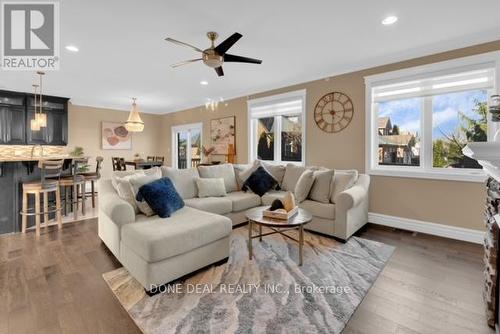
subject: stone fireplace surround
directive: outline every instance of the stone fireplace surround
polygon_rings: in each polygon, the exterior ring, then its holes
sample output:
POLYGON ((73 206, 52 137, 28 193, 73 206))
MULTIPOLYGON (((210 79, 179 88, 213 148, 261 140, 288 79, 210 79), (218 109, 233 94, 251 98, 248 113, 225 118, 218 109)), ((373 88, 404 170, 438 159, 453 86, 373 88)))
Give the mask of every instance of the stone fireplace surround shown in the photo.
POLYGON ((486 315, 489 326, 495 328, 497 333, 500 333, 499 320, 499 277, 498 273, 500 220, 500 142, 484 142, 482 143, 471 143, 463 149, 463 153, 467 156, 476 160, 483 166, 483 170, 487 173, 489 177, 486 186, 487 195, 484 216, 486 228, 484 243, 484 288, 483 293, 486 309, 486 315))

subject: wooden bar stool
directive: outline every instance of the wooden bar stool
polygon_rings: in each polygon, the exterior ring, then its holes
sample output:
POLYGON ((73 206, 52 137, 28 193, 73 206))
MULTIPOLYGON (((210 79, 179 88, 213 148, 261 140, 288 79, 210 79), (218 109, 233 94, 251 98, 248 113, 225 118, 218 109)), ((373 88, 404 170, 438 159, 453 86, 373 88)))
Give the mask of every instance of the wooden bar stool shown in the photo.
POLYGON ((64 215, 67 216, 69 210, 73 211, 74 219, 78 219, 78 213, 79 203, 83 204, 82 205, 82 214, 85 215, 85 203, 86 199, 85 186, 85 177, 81 173, 81 168, 88 163, 88 159, 84 158, 74 158, 72 164, 72 175, 63 177, 60 178, 59 185, 63 188, 64 194, 64 215))
MULTIPOLYGON (((96 168, 95 172, 82 173, 81 175, 85 177, 85 183, 87 182, 91 182, 91 191, 92 207, 95 208, 95 194, 96 196, 95 187, 95 182, 100 179, 100 171, 102 167, 103 157, 97 157, 96 160, 96 168)), ((85 186, 84 184, 84 188, 85 190, 85 186)))
POLYGON ((61 200, 59 184, 59 180, 63 166, 64 160, 40 160, 38 165, 41 171, 41 181, 25 182, 22 185, 23 190, 22 205, 22 210, 20 214, 22 215, 22 233, 26 233, 27 224, 29 216, 35 216, 35 222, 36 236, 40 237, 41 217, 43 214, 44 218, 44 227, 48 226, 49 214, 55 213, 57 223, 59 228, 62 228, 61 205, 61 200), (30 194, 35 196, 35 206, 34 210, 29 208, 28 203, 30 194), (49 206, 49 193, 55 193, 55 206, 49 206), (41 202, 41 194, 43 197, 43 211, 40 210, 41 202))

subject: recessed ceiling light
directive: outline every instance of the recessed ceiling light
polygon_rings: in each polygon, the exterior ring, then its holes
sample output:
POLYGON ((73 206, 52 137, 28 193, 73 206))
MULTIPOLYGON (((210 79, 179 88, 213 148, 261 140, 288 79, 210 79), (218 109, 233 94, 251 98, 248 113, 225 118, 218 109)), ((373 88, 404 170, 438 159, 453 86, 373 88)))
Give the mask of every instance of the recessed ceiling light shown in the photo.
POLYGON ((204 85, 208 85, 208 81, 203 80, 199 82, 201 83, 199 84, 204 85))
POLYGON ((73 52, 77 52, 79 51, 78 47, 77 47, 73 45, 68 45, 64 48, 66 48, 66 50, 73 52))
POLYGON ((398 20, 399 19, 395 16, 388 16, 382 20, 382 24, 385 25, 391 25, 397 22, 398 20))

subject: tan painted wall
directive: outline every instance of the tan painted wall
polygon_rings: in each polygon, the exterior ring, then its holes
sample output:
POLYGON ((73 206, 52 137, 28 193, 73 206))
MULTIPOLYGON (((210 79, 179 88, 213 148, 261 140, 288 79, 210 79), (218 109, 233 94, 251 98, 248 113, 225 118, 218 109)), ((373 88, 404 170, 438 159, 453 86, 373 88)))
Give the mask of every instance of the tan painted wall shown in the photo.
POLYGON ((141 133, 132 134, 132 150, 102 150, 101 139, 101 121, 125 122, 128 116, 127 112, 116 110, 70 105, 68 122, 69 130, 69 140, 67 148, 68 151, 73 150, 75 146, 80 146, 84 148, 85 155, 89 156, 94 160, 96 156, 102 156, 104 160, 102 172, 103 177, 110 177, 112 170, 111 156, 116 156, 123 157, 127 159, 133 158, 134 153, 140 153, 143 158, 149 155, 160 155, 162 149, 159 139, 163 130, 161 123, 161 116, 148 114, 140 114, 145 124, 145 131, 141 133))
MULTIPOLYGON (((318 80, 254 95, 249 98, 261 97, 301 89, 307 89, 306 164, 311 165, 321 165, 337 169, 354 168, 364 172, 365 160, 365 135, 364 76, 461 57, 500 49, 500 41, 494 42, 374 68, 336 76, 325 80, 318 80), (330 91, 341 91, 350 96, 355 107, 355 115, 349 127, 337 134, 327 134, 320 130, 313 121, 313 109, 320 97, 330 91)), ((485 198, 483 184, 452 181, 443 181, 372 176, 370 212, 378 213, 473 229, 483 229, 482 214, 485 198)), ((203 142, 209 144, 209 119, 232 115, 236 115, 237 149, 237 161, 241 163, 247 162, 248 153, 247 132, 247 96, 227 101, 227 106, 222 105, 216 112, 206 111, 204 107, 200 107, 169 114, 162 116, 164 155, 169 163, 171 159, 171 126, 176 125, 203 121, 203 142)))

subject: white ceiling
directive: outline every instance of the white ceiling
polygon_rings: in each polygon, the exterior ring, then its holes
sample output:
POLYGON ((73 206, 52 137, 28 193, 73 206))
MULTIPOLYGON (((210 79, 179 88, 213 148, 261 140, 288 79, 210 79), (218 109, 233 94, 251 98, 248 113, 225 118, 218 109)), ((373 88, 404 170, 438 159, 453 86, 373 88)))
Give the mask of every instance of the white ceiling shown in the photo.
MULTIPOLYGON (((415 0, 319 0, 315 1, 267 0, 231 0, 197 1, 65 0, 61 2, 61 71, 47 73, 44 83, 44 93, 71 97, 74 104, 130 110, 130 97, 136 96, 143 112, 162 114, 204 104, 208 98, 228 98, 241 96, 346 72, 493 40, 500 39, 500 1, 415 0), (263 65, 228 63, 224 65, 225 77, 218 78, 214 71, 200 62, 173 69, 169 65, 180 61, 199 57, 196 52, 164 41, 167 36, 190 43, 203 49, 210 44, 204 33, 215 29, 220 35, 219 42, 234 32, 240 32, 244 36, 229 52, 236 54, 263 59, 263 65), (394 26, 381 26, 381 20, 389 14, 398 16, 399 20, 394 26), (79 47, 80 53, 71 53, 63 48, 70 43, 79 47), (208 80, 209 86, 200 86, 200 80, 208 80)), ((0 71, 0 88, 30 92, 35 76, 33 72, 10 72, 0 71)))

